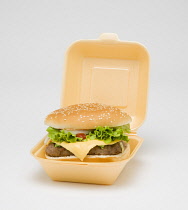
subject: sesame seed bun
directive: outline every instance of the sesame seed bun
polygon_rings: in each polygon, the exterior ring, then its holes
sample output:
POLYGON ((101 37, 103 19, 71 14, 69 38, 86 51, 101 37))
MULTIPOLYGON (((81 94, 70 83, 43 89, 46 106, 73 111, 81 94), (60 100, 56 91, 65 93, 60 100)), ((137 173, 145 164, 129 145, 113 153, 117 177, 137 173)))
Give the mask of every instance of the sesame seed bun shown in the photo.
POLYGON ((120 110, 119 108, 112 106, 96 103, 86 103, 84 104, 77 104, 68 106, 54 111, 47 116, 45 120, 45 124, 51 127, 59 129, 68 129, 72 130, 83 129, 94 129, 98 126, 105 126, 114 127, 123 125, 127 124, 131 122, 131 117, 126 113, 120 110))

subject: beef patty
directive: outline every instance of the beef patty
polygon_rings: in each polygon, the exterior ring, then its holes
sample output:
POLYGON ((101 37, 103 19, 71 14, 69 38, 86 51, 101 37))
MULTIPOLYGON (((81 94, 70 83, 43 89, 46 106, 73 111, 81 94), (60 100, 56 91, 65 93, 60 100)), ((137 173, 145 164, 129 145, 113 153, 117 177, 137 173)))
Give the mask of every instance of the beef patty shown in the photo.
MULTIPOLYGON (((121 153, 122 151, 122 146, 123 146, 125 150, 126 146, 127 143, 123 141, 121 141, 111 145, 105 145, 104 147, 98 146, 96 146, 89 151, 88 155, 116 155, 121 153)), ((46 148, 46 154, 51 157, 62 157, 69 156, 73 156, 75 155, 68 150, 63 147, 55 147, 55 145, 54 143, 50 143, 46 148)))

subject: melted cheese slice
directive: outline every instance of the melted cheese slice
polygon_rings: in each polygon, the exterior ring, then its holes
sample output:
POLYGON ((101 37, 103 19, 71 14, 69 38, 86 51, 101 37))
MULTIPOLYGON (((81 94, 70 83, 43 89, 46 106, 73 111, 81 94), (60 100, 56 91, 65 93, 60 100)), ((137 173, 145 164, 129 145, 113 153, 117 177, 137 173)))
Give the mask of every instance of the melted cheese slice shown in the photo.
POLYGON ((85 142, 68 143, 65 142, 59 143, 56 144, 60 145, 65 148, 71 152, 78 158, 82 161, 84 160, 84 159, 87 155, 89 151, 93 148, 98 145, 107 145, 114 144, 120 141, 121 140, 117 140, 113 142, 106 144, 105 142, 98 140, 89 140, 85 142))

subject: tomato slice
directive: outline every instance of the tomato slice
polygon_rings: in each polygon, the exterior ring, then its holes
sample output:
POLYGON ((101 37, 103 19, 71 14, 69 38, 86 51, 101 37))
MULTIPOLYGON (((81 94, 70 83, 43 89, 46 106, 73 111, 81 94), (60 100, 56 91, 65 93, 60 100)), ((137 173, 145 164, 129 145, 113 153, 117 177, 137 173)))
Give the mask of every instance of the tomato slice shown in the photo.
POLYGON ((78 133, 77 132, 76 137, 84 139, 86 139, 86 134, 82 133, 78 133))

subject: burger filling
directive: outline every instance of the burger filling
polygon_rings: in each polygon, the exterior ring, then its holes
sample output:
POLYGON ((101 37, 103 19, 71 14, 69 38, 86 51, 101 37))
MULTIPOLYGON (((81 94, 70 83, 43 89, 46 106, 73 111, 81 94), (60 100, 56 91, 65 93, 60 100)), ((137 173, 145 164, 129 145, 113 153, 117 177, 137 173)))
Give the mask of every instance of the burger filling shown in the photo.
POLYGON ((75 155, 68 150, 60 145, 62 142, 69 143, 84 142, 94 140, 98 140, 102 141, 106 144, 111 144, 109 145, 98 145, 94 147, 89 151, 88 155, 116 155, 121 153, 125 150, 127 142, 129 141, 127 134, 128 133, 130 132, 130 125, 129 124, 125 125, 116 127, 109 127, 107 126, 103 127, 99 126, 95 129, 91 130, 75 130, 57 129, 50 127, 47 128, 49 140, 48 145, 46 148, 46 153, 48 156, 55 157, 62 157, 71 156, 75 155))
MULTIPOLYGON (((126 143, 122 141, 116 143, 115 144, 102 146, 96 146, 89 151, 88 155, 117 155, 121 153, 125 150, 126 146, 126 143)), ((51 157, 62 157, 73 156, 74 154, 70 152, 70 151, 65 148, 60 146, 56 146, 55 143, 50 143, 46 148, 46 154, 51 157)))

